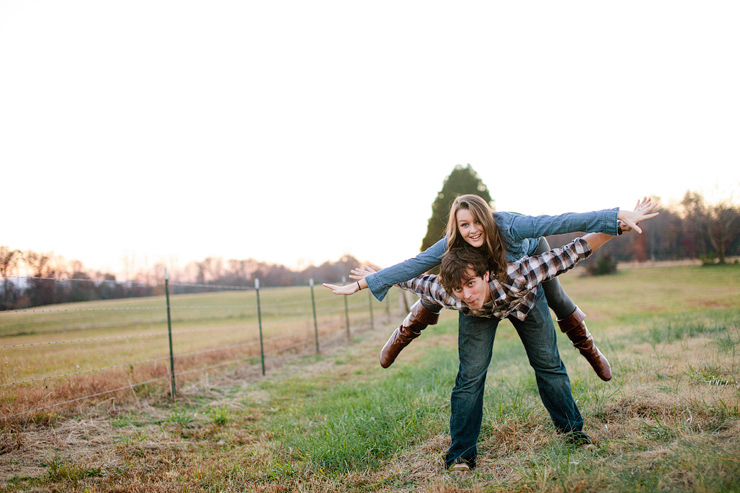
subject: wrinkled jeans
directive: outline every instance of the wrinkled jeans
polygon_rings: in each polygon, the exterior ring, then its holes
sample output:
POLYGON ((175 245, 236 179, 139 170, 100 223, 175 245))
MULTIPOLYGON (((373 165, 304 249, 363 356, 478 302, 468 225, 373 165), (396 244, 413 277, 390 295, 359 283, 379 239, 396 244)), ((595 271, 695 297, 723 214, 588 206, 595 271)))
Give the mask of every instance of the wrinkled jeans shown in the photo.
MULTIPOLYGON (((487 371, 490 363, 498 319, 468 316, 460 312, 459 317, 459 368, 451 398, 450 432, 452 439, 445 462, 448 468, 458 456, 474 464, 477 453, 477 443, 482 423, 484 390, 487 371)), ((556 342, 556 333, 542 289, 538 289, 536 305, 529 313, 525 321, 510 317, 524 345, 530 364, 535 372, 539 394, 557 430, 562 433, 583 430, 583 420, 572 395, 568 374, 559 354, 556 342)))

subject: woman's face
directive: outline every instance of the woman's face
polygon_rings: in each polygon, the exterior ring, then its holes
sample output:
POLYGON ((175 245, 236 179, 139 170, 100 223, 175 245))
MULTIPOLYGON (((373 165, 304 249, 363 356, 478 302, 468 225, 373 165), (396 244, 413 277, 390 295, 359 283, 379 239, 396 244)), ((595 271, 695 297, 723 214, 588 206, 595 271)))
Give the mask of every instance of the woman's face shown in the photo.
POLYGON ((482 224, 478 222, 470 211, 466 209, 459 209, 456 214, 456 217, 458 232, 463 239, 472 246, 477 248, 483 246, 485 239, 485 232, 482 224))

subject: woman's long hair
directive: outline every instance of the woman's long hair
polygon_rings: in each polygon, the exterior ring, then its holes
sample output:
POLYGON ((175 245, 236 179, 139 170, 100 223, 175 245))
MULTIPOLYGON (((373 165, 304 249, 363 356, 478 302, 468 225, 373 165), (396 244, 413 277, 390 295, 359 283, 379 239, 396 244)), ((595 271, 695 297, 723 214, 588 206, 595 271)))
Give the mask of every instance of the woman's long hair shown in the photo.
POLYGON ((488 204, 480 196, 469 194, 458 196, 452 204, 449 215, 447 229, 447 251, 456 248, 470 246, 460 235, 457 225, 457 212, 462 209, 470 211, 473 216, 483 227, 485 241, 481 247, 489 265, 489 269, 497 278, 501 279, 505 276, 507 267, 505 245, 493 216, 493 212, 488 204))

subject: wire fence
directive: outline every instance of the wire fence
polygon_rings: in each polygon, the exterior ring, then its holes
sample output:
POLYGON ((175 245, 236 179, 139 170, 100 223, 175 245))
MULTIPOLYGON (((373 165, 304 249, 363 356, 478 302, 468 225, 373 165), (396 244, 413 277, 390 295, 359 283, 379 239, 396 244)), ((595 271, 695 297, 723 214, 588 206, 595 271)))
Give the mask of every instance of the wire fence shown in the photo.
MULTIPOLYGON (((204 372, 231 367, 252 367, 265 376, 269 361, 289 352, 306 351, 321 353, 322 346, 345 338, 350 343, 354 333, 375 328, 376 319, 383 314, 387 321, 391 321, 391 306, 395 301, 403 308, 404 297, 395 289, 380 304, 369 292, 349 297, 333 295, 329 290, 315 287, 312 279, 308 286, 260 289, 258 279, 254 287, 206 285, 211 292, 170 296, 170 288, 194 284, 170 284, 165 270, 164 296, 89 302, 0 312, 0 427, 18 421, 38 421, 48 418, 49 413, 86 401, 122 393, 146 392, 167 383, 169 396, 176 399, 178 386, 204 372), (88 332, 82 337, 68 337, 81 331, 88 332)), ((48 278, 48 282, 71 281, 48 278)))

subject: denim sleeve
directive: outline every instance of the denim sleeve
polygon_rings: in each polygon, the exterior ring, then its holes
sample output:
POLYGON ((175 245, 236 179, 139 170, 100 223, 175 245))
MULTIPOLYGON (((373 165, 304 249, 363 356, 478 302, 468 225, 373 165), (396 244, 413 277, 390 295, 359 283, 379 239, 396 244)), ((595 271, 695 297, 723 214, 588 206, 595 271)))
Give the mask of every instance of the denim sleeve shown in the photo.
POLYGON ((414 257, 370 275, 365 278, 370 290, 375 298, 382 301, 392 286, 409 280, 421 275, 440 264, 443 255, 446 249, 446 237, 429 248, 414 257))
POLYGON ((530 238, 536 239, 542 236, 579 232, 598 232, 617 236, 617 217, 619 209, 615 208, 585 213, 568 213, 552 216, 529 216, 503 212, 495 213, 496 222, 507 246, 507 261, 514 261, 530 253, 536 246, 536 241, 526 240, 530 238))

